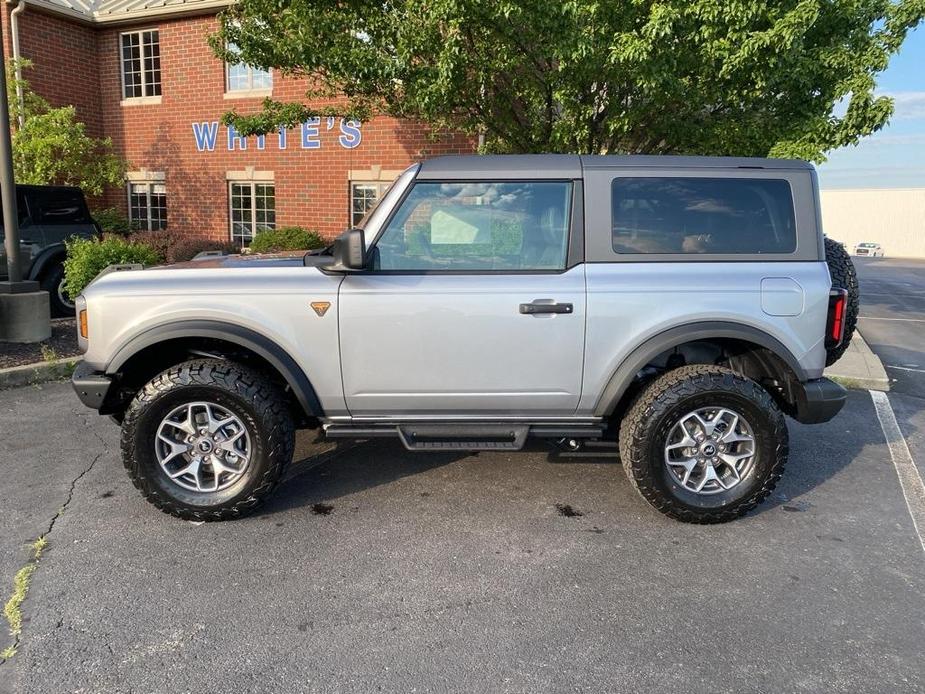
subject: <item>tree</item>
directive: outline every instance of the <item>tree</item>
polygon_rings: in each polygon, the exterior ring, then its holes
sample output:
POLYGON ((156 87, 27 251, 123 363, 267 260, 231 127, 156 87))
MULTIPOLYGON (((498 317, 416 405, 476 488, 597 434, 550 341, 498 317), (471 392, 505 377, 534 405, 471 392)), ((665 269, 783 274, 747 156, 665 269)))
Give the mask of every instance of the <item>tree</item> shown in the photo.
POLYGON ((891 99, 875 95, 875 78, 925 14, 924 0, 457 0, 240 0, 222 15, 221 29, 210 39, 214 51, 223 58, 310 78, 307 101, 327 100, 335 106, 317 107, 266 100, 259 114, 227 113, 224 120, 245 134, 265 132, 315 116, 340 114, 365 120, 376 112, 423 120, 434 128, 484 135, 484 152, 667 153, 795 157, 822 162, 826 151, 853 143, 884 126, 893 111, 891 99))
MULTIPOLYGON (((59 184, 79 186, 88 195, 100 195, 106 185, 121 185, 124 180, 125 162, 112 153, 111 138, 94 138, 86 134, 86 125, 78 120, 74 106, 53 107, 44 98, 32 91, 27 81, 16 77, 15 64, 8 69, 8 95, 11 115, 13 160, 16 182, 30 184, 59 184), (17 97, 17 86, 22 100, 17 97)), ((28 60, 21 60, 19 64, 20 69, 32 66, 28 60)))

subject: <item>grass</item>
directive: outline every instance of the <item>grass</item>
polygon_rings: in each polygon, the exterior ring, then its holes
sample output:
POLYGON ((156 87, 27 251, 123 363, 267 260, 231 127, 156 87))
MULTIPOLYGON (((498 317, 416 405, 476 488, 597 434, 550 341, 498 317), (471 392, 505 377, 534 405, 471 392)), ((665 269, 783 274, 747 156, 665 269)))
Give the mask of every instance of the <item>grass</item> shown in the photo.
POLYGON ((16 574, 13 581, 13 592, 3 608, 4 615, 9 625, 10 635, 17 641, 0 652, 0 659, 10 659, 16 652, 16 646, 22 631, 22 605, 28 592, 32 576, 36 569, 40 558, 48 543, 45 536, 41 536, 31 545, 32 557, 16 574))
POLYGON ((54 348, 43 343, 40 347, 42 357, 45 362, 50 362, 55 361, 59 358, 58 354, 54 348))

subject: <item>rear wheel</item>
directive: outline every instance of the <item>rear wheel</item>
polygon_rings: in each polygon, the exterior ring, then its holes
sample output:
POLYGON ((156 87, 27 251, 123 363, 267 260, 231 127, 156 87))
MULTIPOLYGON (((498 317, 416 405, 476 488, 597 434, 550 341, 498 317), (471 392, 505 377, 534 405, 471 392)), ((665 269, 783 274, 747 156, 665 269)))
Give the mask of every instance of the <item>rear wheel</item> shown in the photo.
POLYGON ((40 282, 41 288, 49 293, 51 316, 56 318, 61 317, 73 317, 75 313, 75 306, 64 290, 65 275, 63 262, 57 261, 44 274, 40 282))
POLYGON ((770 494, 782 474, 788 455, 788 434, 783 415, 769 394, 758 384, 723 367, 708 365, 691 365, 676 369, 658 378, 645 389, 632 405, 620 425, 620 453, 626 473, 637 491, 656 509, 678 520, 695 523, 718 523, 734 519, 754 508, 770 494))
POLYGON ((203 359, 186 362, 165 371, 148 383, 136 396, 125 413, 121 442, 123 461, 135 485, 148 500, 163 511, 185 519, 213 521, 240 517, 259 507, 275 488, 292 456, 294 436, 293 422, 285 399, 277 387, 258 372, 228 361, 203 359))
POLYGON ((848 293, 845 317, 844 336, 842 342, 837 346, 827 350, 826 359, 826 366, 834 364, 843 354, 847 349, 856 329, 859 310, 859 287, 855 268, 848 252, 842 245, 828 238, 824 238, 826 261, 829 268, 833 288, 845 289, 848 293))

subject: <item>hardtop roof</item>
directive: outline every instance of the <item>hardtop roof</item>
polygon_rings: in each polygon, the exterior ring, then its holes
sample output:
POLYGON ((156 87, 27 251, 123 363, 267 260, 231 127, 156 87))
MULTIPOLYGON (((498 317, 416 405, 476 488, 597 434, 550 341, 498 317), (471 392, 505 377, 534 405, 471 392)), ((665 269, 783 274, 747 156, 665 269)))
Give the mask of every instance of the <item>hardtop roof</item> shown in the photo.
POLYGON ((558 154, 517 154, 513 155, 450 155, 437 157, 423 161, 417 179, 459 179, 492 177, 513 179, 530 178, 568 179, 581 177, 584 170, 631 168, 672 169, 686 168, 812 170, 812 164, 801 160, 736 157, 654 155, 580 155, 558 154))

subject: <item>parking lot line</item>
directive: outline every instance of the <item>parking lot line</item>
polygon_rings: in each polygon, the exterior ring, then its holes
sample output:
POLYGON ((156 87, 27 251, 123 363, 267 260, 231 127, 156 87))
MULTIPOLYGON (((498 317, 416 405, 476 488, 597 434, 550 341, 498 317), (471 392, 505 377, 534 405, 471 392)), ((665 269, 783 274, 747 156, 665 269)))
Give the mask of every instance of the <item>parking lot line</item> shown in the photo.
POLYGON ((919 540, 925 551, 925 541, 922 534, 925 529, 925 486, 900 429, 886 392, 870 390, 870 394, 887 443, 892 460, 897 473, 909 512, 919 540))
POLYGON ((858 320, 871 320, 890 321, 913 322, 925 322, 925 319, 901 318, 876 317, 872 316, 858 316, 858 320))
POLYGON ((886 368, 901 370, 914 372, 921 373, 925 373, 925 369, 921 369, 894 365, 885 365, 886 368))

